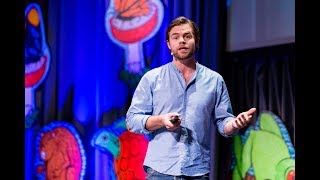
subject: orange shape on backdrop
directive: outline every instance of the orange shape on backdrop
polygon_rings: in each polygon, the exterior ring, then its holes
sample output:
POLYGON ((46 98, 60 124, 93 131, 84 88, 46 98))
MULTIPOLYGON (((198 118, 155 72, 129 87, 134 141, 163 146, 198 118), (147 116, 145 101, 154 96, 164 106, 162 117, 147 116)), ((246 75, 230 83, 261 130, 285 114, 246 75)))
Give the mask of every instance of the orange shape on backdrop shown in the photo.
POLYGON ((27 17, 27 18, 31 25, 32 24, 33 26, 37 26, 35 27, 39 26, 40 22, 40 19, 39 14, 35 8, 33 8, 28 12, 27 17))
POLYGON ((116 11, 120 13, 118 14, 122 17, 127 17, 131 18, 148 14, 150 11, 150 9, 146 0, 115 0, 114 2, 116 11))
POLYGON ((40 151, 39 151, 41 159, 45 162, 45 166, 39 166, 37 172, 40 173, 44 170, 46 174, 46 178, 50 179, 63 180, 69 180, 80 179, 80 174, 82 165, 80 149, 79 150, 78 144, 75 138, 71 132, 67 129, 63 127, 58 127, 49 132, 43 133, 40 142, 40 151))

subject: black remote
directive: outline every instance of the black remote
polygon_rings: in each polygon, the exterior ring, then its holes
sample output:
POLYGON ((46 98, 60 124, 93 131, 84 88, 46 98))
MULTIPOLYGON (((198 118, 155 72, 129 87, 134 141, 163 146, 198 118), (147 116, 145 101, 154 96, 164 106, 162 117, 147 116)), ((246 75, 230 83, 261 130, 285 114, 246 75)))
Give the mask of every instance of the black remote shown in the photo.
POLYGON ((179 116, 177 115, 175 116, 170 120, 172 122, 170 123, 175 123, 179 120, 179 116))

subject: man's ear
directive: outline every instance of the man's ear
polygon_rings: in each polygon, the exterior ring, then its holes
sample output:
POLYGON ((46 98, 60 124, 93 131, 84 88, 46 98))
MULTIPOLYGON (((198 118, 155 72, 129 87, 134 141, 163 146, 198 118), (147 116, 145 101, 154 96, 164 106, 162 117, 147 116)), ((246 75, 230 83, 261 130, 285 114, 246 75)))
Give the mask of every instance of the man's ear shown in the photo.
POLYGON ((171 49, 170 44, 168 40, 166 40, 166 43, 169 49, 170 51, 171 49))

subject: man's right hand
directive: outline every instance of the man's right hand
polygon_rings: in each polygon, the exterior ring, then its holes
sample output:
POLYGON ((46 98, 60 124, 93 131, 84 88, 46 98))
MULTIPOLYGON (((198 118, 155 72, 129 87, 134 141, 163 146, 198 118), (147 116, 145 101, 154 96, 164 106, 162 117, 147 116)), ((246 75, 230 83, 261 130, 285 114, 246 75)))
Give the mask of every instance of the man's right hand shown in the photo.
POLYGON ((164 113, 162 122, 167 129, 169 131, 173 131, 177 129, 180 125, 182 120, 181 115, 175 112, 171 113, 165 114, 164 113), (177 115, 178 119, 179 120, 177 120, 173 123, 172 121, 177 115))

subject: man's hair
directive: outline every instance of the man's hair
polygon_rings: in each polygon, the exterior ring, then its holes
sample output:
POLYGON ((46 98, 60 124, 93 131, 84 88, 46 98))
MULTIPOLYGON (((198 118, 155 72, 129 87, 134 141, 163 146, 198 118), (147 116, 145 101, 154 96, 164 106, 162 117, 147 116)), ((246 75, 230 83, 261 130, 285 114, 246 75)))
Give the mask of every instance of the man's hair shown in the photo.
POLYGON ((185 24, 189 24, 192 28, 193 30, 193 34, 195 38, 196 49, 198 50, 199 49, 200 37, 200 32, 198 27, 195 22, 183 16, 179 16, 171 22, 167 28, 166 33, 166 41, 169 41, 169 34, 171 30, 173 27, 185 24))

